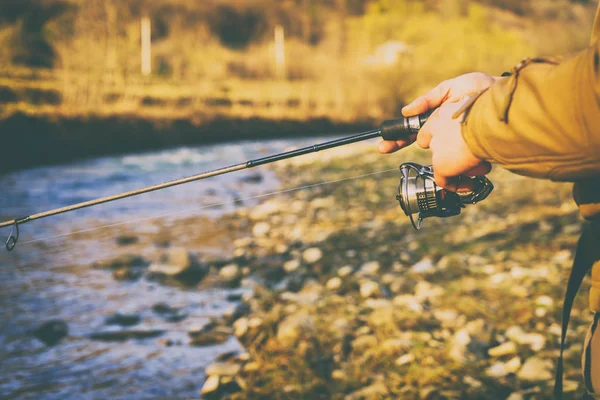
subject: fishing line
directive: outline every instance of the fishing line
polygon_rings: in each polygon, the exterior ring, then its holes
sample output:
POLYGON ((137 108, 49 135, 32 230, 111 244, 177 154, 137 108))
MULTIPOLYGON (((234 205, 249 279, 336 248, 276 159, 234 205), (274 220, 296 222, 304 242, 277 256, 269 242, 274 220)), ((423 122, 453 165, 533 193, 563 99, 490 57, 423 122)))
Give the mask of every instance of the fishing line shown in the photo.
POLYGON ((364 174, 340 179, 327 181, 313 184, 256 195, 243 198, 239 198, 222 202, 209 204, 207 205, 164 213, 152 216, 114 223, 92 228, 85 229, 73 232, 21 242, 22 245, 30 244, 44 241, 48 241, 84 233, 87 233, 103 229, 156 219, 183 213, 196 211, 230 204, 234 204, 237 202, 258 199, 266 197, 284 194, 331 184, 383 174, 398 170, 394 168, 381 171, 364 174))

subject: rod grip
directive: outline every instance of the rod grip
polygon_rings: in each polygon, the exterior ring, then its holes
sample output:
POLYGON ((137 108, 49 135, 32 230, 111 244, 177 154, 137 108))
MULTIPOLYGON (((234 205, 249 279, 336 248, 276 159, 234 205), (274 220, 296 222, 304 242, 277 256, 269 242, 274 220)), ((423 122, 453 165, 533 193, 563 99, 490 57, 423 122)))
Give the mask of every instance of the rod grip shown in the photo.
POLYGON ((436 109, 432 109, 422 114, 414 116, 382 121, 384 122, 380 125, 381 137, 385 140, 402 140, 407 139, 410 135, 418 133, 429 117, 436 109))

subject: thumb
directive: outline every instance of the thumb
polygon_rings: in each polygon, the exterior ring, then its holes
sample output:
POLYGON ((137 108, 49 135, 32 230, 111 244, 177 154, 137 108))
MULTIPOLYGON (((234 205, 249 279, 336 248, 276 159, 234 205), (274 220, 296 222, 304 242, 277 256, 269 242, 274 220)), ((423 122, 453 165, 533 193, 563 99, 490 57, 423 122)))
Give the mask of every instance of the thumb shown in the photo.
POLYGON ((448 81, 444 81, 424 95, 419 97, 402 109, 402 114, 407 117, 420 114, 439 106, 447 99, 449 92, 449 88, 448 81))

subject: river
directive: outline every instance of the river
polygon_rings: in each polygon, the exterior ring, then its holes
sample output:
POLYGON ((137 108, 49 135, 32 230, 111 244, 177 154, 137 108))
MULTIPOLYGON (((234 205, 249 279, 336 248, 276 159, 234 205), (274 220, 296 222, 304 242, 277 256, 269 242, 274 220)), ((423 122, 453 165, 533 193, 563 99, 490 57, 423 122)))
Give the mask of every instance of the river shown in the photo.
MULTIPOLYGON (((118 223, 160 216, 129 224, 136 232, 156 230, 155 222, 168 225, 184 215, 216 217, 239 206, 252 207, 254 200, 245 200, 242 205, 235 201, 275 190, 281 185, 274 174, 266 168, 257 168, 168 189, 22 225, 19 243, 13 252, 0 251, 0 398, 63 399, 176 398, 197 397, 204 380, 204 369, 219 353, 242 350, 234 337, 220 345, 208 347, 191 347, 186 344, 189 326, 205 324, 211 316, 219 316, 233 304, 227 300, 232 290, 215 289, 199 290, 168 287, 144 279, 134 282, 115 281, 109 272, 91 268, 93 262, 114 257, 115 239, 95 231, 86 239, 75 239, 67 233, 118 223), (156 338, 118 342, 104 342, 87 339, 89 334, 107 329, 106 318, 118 312, 133 312, 140 315, 142 322, 136 328, 163 329, 167 331, 161 338, 184 344, 177 346, 164 346, 156 338), (55 346, 45 346, 30 333, 42 323, 55 318, 67 322, 70 335, 55 346), (166 322, 152 311, 152 305, 162 302, 183 309, 189 316, 181 322, 166 322), (215 201, 227 203, 217 208, 202 208, 215 201)), ((0 219, 5 220, 186 176, 301 146, 319 142, 324 138, 276 140, 173 149, 139 154, 107 157, 61 165, 24 170, 0 176, 0 219)), ((10 229, 1 231, 3 243, 10 229)))

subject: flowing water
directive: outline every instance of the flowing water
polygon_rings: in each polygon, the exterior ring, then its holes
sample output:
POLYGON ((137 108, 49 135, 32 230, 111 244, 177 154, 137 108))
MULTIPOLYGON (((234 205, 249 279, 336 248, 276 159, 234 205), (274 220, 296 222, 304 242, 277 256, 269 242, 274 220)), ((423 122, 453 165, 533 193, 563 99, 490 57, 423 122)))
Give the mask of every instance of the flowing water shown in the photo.
MULTIPOLYGON (((279 189, 279 183, 272 171, 260 168, 214 178, 29 223, 22 226, 20 242, 13 252, 0 251, 0 398, 42 398, 53 399, 76 398, 175 398, 198 397, 204 378, 204 369, 220 353, 241 350, 235 337, 220 345, 208 347, 187 346, 187 333, 192 325, 203 325, 213 316, 219 316, 233 304, 226 300, 231 290, 189 290, 164 286, 143 279, 136 282, 115 281, 109 272, 91 268, 93 261, 111 258, 115 240, 92 234, 88 239, 73 240, 72 235, 31 243, 26 242, 108 224, 194 209, 186 214, 214 216, 233 210, 237 200, 279 189), (107 330, 106 317, 120 311, 139 313, 143 322, 135 329, 163 329, 167 332, 159 338, 182 344, 167 347, 156 338, 111 342, 89 340, 89 333, 107 330), (30 333, 42 323, 54 319, 66 321, 70 335, 55 346, 45 346, 30 333), (189 316, 181 322, 166 322, 150 309, 159 301, 183 309, 189 316), (205 209, 199 207, 216 202, 229 202, 222 207, 205 209)), ((309 140, 281 140, 182 148, 150 153, 109 157, 63 165, 31 169, 0 176, 0 219, 5 220, 186 176, 320 141, 314 138, 309 140)), ((155 226, 149 220, 132 224, 136 232, 151 231, 155 226)), ((173 214, 158 219, 164 224, 182 215, 173 214)), ((252 201, 244 201, 244 207, 252 206, 252 201)), ((3 242, 9 231, 1 231, 3 242)))

